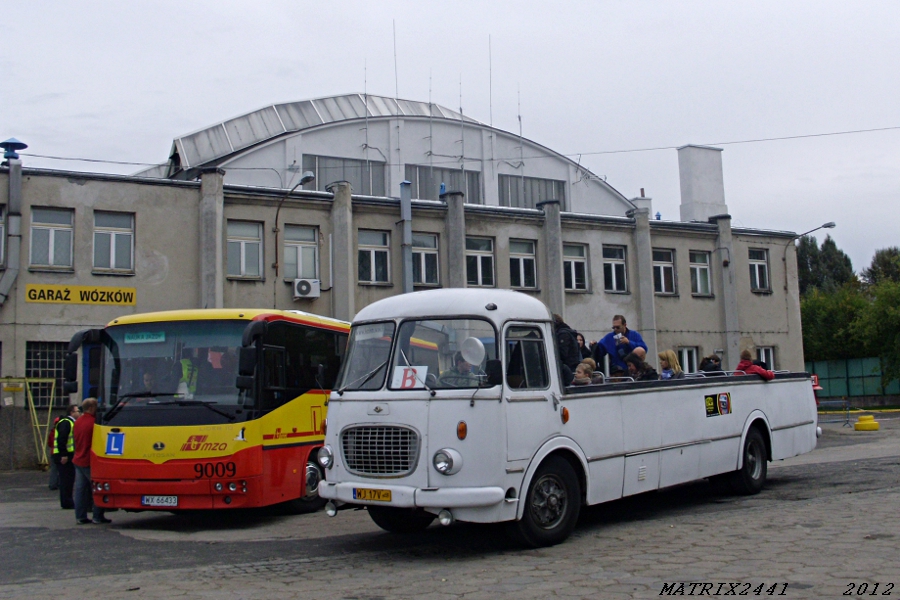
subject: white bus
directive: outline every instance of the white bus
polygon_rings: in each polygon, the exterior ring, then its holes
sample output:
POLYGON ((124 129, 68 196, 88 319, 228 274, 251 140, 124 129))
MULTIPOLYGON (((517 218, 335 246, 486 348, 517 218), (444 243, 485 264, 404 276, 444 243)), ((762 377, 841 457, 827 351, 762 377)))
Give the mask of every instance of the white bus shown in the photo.
POLYGON ((506 521, 513 536, 531 546, 553 545, 566 539, 575 526, 582 505, 591 505, 715 475, 728 479, 738 493, 759 493, 766 479, 767 462, 812 451, 819 433, 812 387, 807 373, 781 373, 768 383, 755 376, 731 376, 573 386, 561 383, 551 314, 543 303, 522 293, 500 290, 444 289, 396 296, 365 307, 353 322, 345 362, 329 403, 325 444, 317 457, 327 476, 320 490, 330 517, 345 507, 365 506, 374 522, 388 531, 405 532, 426 528, 436 517, 446 526, 456 520, 482 523, 506 521), (421 352, 422 340, 428 341, 428 353, 421 352))

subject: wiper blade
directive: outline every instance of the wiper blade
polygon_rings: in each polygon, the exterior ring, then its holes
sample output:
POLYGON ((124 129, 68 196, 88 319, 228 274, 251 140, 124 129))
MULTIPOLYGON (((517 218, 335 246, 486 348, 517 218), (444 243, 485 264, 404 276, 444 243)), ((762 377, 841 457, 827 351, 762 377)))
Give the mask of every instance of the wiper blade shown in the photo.
POLYGON ((342 387, 338 390, 338 394, 341 395, 349 388, 357 384, 360 386, 364 385, 376 375, 381 369, 387 365, 389 359, 386 359, 373 370, 365 375, 342 387))
POLYGON ((173 396, 178 392, 148 392, 138 392, 126 394, 119 396, 119 402, 123 399, 130 398, 153 398, 163 396, 173 396))
MULTIPOLYGON (((420 378, 417 372, 413 368, 413 373, 415 377, 425 388, 433 398, 436 394, 435 390, 428 386, 428 385, 424 380, 420 378)), ((400 353, 402 357, 406 363, 407 367, 412 368, 412 366, 408 358, 403 350, 401 348, 400 353)))
MULTIPOLYGON (((236 416, 212 406, 216 402, 196 400, 179 399, 179 400, 166 401, 162 402, 155 401, 150 404, 157 405, 199 406, 203 406, 214 412, 227 418, 232 421, 236 420, 236 416)), ((168 396, 172 394, 164 394, 168 396)))

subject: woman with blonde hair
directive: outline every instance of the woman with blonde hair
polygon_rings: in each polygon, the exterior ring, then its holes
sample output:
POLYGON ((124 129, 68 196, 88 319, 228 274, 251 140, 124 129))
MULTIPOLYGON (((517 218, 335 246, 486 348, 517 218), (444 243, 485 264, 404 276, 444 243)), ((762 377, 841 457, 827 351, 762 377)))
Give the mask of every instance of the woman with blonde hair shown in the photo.
POLYGON ((660 380, 679 379, 686 377, 678 361, 676 353, 672 350, 666 350, 658 354, 661 369, 660 380))

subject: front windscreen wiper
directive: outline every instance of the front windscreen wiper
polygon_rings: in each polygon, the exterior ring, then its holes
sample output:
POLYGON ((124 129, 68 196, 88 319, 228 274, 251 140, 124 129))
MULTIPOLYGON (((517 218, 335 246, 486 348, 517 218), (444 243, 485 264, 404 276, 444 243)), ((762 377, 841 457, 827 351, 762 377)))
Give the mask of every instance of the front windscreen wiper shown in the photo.
POLYGON ((374 377, 381 369, 387 365, 388 359, 380 364, 373 370, 363 376, 339 389, 338 392, 339 395, 343 395, 344 391, 348 389, 348 388, 357 384, 357 382, 359 387, 363 386, 374 377))
MULTIPOLYGON (((237 418, 231 414, 212 406, 216 402, 196 400, 178 399, 179 400, 165 401, 152 401, 148 404, 155 405, 166 405, 189 406, 203 406, 214 412, 227 418, 232 421, 233 421, 237 418)), ((173 395, 171 394, 160 394, 163 395, 173 395)))

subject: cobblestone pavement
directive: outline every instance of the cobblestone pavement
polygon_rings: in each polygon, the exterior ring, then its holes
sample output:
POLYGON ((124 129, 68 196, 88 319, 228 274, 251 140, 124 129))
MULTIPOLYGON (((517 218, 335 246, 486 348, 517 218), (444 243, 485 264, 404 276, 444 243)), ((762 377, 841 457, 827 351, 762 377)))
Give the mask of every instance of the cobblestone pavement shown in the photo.
POLYGON ((863 595, 900 596, 900 419, 879 418, 884 430, 867 434, 829 424, 816 452, 770 466, 768 487, 756 497, 733 497, 716 491, 709 483, 701 482, 586 509, 574 535, 565 543, 548 549, 524 550, 506 541, 502 526, 434 526, 419 535, 397 536, 380 532, 362 511, 344 511, 332 520, 321 514, 293 517, 264 512, 203 521, 165 515, 113 513, 114 525, 74 527, 72 513, 58 509, 45 485, 38 495, 33 475, 0 474, 0 598, 255 598, 266 597, 342 599, 445 598, 658 598, 662 590, 689 595, 775 595, 787 598, 838 598, 849 590, 854 598, 866 583, 863 595))

